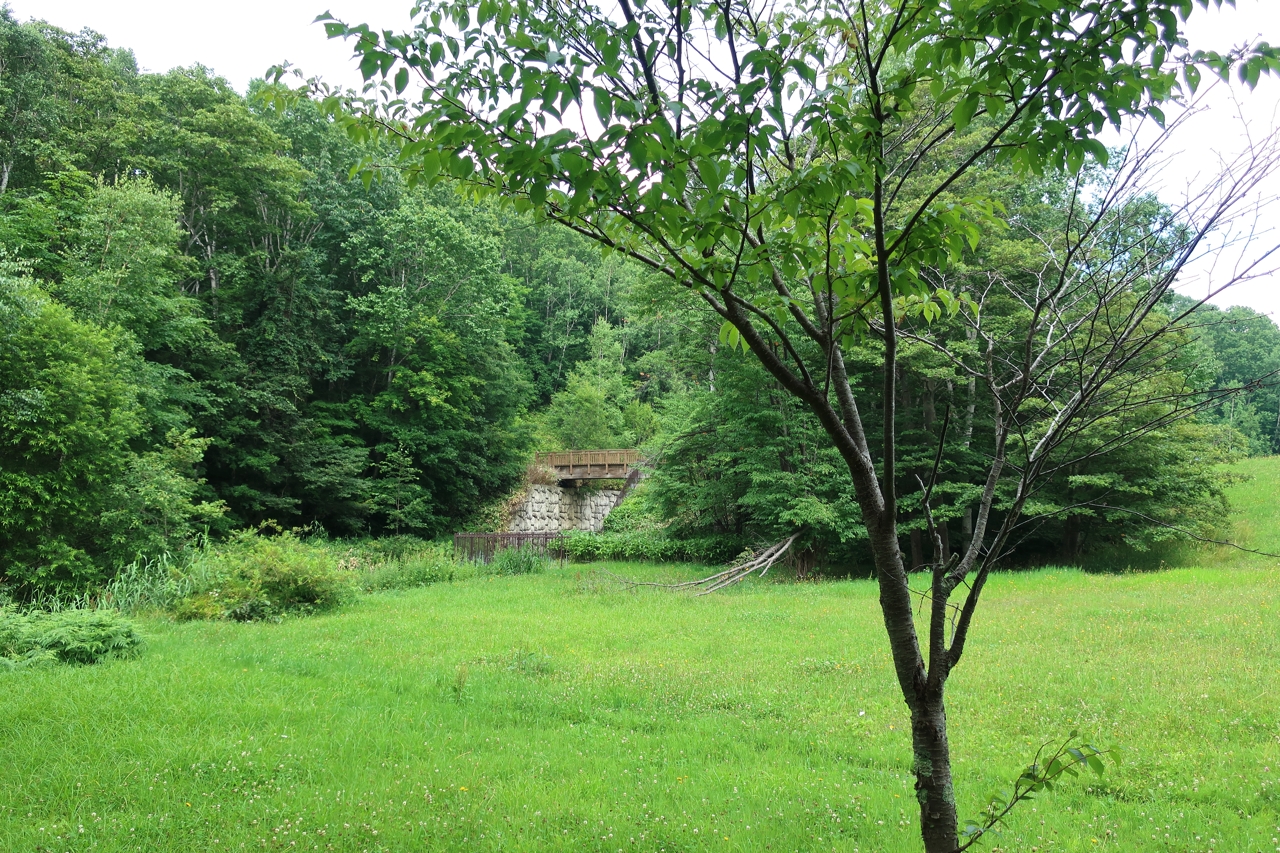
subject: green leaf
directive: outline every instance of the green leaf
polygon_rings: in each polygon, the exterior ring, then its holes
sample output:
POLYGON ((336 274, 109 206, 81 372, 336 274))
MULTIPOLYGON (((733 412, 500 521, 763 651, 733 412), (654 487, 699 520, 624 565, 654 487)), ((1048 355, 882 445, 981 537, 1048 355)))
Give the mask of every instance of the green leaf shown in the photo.
POLYGON ((963 132, 970 123, 979 105, 979 98, 977 94, 970 93, 959 100, 954 108, 952 116, 957 132, 963 132))
POLYGON ((1085 148, 1101 166, 1106 167, 1109 162, 1110 152, 1102 142, 1097 139, 1092 138, 1082 141, 1085 148))
POLYGON ((1084 147, 1077 144, 1068 148, 1066 156, 1068 170, 1074 175, 1079 173, 1083 165, 1085 154, 1084 147))
POLYGON ((719 332, 719 344, 727 344, 729 334, 736 331, 736 329, 731 321, 724 321, 720 327, 719 332))
POLYGON ((601 87, 596 87, 593 91, 593 99, 597 116, 602 125, 608 126, 613 114, 613 100, 611 94, 605 89, 601 87))
POLYGON ((721 177, 716 162, 712 160, 703 158, 696 161, 696 167, 703 182, 709 190, 718 190, 721 185, 721 177))
POLYGON ((1198 67, 1188 64, 1184 69, 1184 77, 1189 90, 1193 95, 1197 90, 1201 81, 1201 73, 1198 67))

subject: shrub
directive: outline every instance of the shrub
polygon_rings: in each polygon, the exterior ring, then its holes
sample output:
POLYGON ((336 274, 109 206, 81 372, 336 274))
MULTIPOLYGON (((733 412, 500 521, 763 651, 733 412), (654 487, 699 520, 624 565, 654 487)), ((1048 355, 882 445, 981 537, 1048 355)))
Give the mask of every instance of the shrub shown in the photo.
POLYGON ((172 605, 174 616, 180 619, 226 618, 249 621, 287 614, 330 610, 345 601, 354 591, 354 574, 339 567, 337 558, 330 549, 301 541, 290 532, 271 537, 247 533, 236 537, 227 545, 201 553, 188 569, 188 591, 172 605))
POLYGON ((259 541, 258 546, 248 551, 238 572, 248 580, 256 579, 258 590, 272 608, 283 611, 304 609, 327 610, 340 605, 351 593, 351 579, 338 570, 336 559, 325 549, 306 545, 290 537, 282 536, 259 541))
POLYGON ((601 533, 571 532, 566 537, 567 555, 576 562, 589 562, 606 560, 663 562, 680 561, 713 564, 726 562, 742 551, 746 544, 742 539, 726 536, 710 536, 683 538, 674 538, 661 531, 634 531, 614 533, 601 533))
POLYGON ((367 591, 372 591, 417 588, 439 582, 453 580, 456 575, 456 566, 451 557, 440 555, 428 555, 424 554, 393 561, 389 561, 375 566, 363 577, 362 586, 367 591))
POLYGON ((626 496, 605 518, 602 528, 605 533, 650 532, 664 537, 666 524, 661 518, 652 500, 647 481, 640 481, 626 496))
POLYGON ((452 544, 426 541, 413 536, 396 536, 342 543, 339 567, 353 573, 359 586, 366 592, 414 588, 457 578, 458 565, 453 561, 452 544))
POLYGON ((127 612, 165 611, 179 620, 230 619, 245 621, 274 618, 284 614, 327 610, 345 601, 356 590, 372 591, 413 588, 457 578, 459 568, 453 559, 451 545, 428 542, 408 535, 343 543, 307 542, 290 532, 270 537, 244 532, 227 542, 173 555, 137 560, 123 569, 103 590, 99 600, 127 612))
POLYGON ((401 534, 344 542, 340 543, 346 559, 351 561, 353 568, 363 565, 393 561, 405 561, 427 554, 445 554, 445 546, 414 536, 401 534))
POLYGON ((550 559, 533 548, 523 547, 515 548, 504 548, 497 551, 489 565, 489 572, 498 575, 517 575, 539 573, 549 566, 550 559))
POLYGON ((140 650, 144 642, 132 623, 115 611, 78 609, 49 612, 36 611, 23 613, 7 608, 0 610, 0 669, 11 669, 51 662, 90 664, 109 659, 130 657, 140 650))

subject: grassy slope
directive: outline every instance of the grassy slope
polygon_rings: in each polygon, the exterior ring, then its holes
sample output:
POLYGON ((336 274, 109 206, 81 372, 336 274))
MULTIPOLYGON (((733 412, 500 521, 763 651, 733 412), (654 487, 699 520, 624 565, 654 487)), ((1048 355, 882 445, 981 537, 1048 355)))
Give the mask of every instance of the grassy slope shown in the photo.
MULTIPOLYGON (((1235 466, 1238 473, 1245 479, 1231 489, 1232 503, 1236 510, 1234 535, 1236 540, 1253 548, 1272 553, 1280 553, 1280 455, 1263 459, 1252 459, 1235 466)), ((1212 556, 1220 561, 1235 563, 1247 562, 1259 565, 1277 565, 1274 559, 1241 555, 1239 551, 1224 550, 1212 556)))
MULTIPOLYGON (((0 685, 0 850, 641 850, 918 850, 901 702, 896 702, 872 584, 755 585, 732 594, 698 599, 658 591, 623 592, 588 567, 569 567, 542 576, 469 581, 399 595, 373 596, 339 614, 271 625, 149 623, 151 647, 139 661, 11 674, 0 685)), ((1082 779, 1020 810, 997 850, 1117 850, 1274 851, 1280 843, 1280 627, 1275 570, 1251 559, 1237 565, 1115 577, 1052 570, 998 577, 952 691, 951 716, 962 812, 972 815, 989 792, 1026 762, 1037 744, 1077 727, 1100 745, 1123 744, 1130 757, 1101 784, 1082 779)), ((1255 464, 1258 480, 1238 487, 1246 529, 1260 546, 1280 539, 1272 496, 1280 494, 1280 459, 1255 464)))

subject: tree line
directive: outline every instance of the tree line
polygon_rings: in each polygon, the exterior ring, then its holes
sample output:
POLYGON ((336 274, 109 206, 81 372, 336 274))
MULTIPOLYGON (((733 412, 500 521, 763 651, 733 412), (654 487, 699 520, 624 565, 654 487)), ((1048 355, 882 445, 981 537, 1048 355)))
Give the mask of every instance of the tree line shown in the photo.
MULTIPOLYGON (((451 185, 419 186, 389 165, 369 184, 350 179, 353 165, 382 151, 380 142, 357 142, 310 98, 273 106, 260 82, 242 96, 208 68, 141 74, 131 53, 90 32, 72 33, 0 12, 0 403, 0 580, 18 588, 81 589, 101 582, 136 555, 180 548, 203 530, 214 536, 271 521, 341 535, 447 535, 520 482, 533 449, 644 445, 657 470, 640 498, 642 528, 667 536, 724 535, 757 542, 801 531, 807 560, 854 564, 867 543, 853 489, 815 416, 726 336, 720 318, 694 296, 665 289, 652 271, 575 233, 451 185)), ((1021 555, 1073 559, 1092 541, 1150 543, 1180 528, 1209 532, 1225 517, 1220 460, 1280 449, 1275 389, 1260 386, 1058 474, 1034 508, 1039 523, 1018 544, 1021 555)), ((907 342, 895 369, 905 549, 919 566, 930 549, 917 479, 932 470, 940 435, 943 449, 932 509, 946 549, 970 538, 993 411, 977 382, 923 343, 907 342)), ((993 276, 1022 277, 1044 258, 1037 237, 1067 216, 1068 176, 1016 180, 993 160, 974 179, 1006 206, 1007 222, 981 224, 983 240, 964 250, 953 291, 975 292, 993 276)), ((1248 381, 1280 367, 1280 333, 1269 319, 1246 309, 1199 308, 1201 332, 1187 336, 1167 380, 1203 390, 1248 381)), ((870 388, 881 381, 879 344, 868 338, 848 350, 849 381, 870 388)), ((1079 440, 1103 446, 1124 422, 1095 423, 1079 440)), ((1016 326, 1017 307, 993 298, 982 310, 1016 326)), ((1164 210, 1153 198, 1128 228, 1159 220, 1164 210)), ((947 319, 959 346, 974 345, 958 321, 947 319)), ((864 411, 872 435, 880 413, 864 411)))

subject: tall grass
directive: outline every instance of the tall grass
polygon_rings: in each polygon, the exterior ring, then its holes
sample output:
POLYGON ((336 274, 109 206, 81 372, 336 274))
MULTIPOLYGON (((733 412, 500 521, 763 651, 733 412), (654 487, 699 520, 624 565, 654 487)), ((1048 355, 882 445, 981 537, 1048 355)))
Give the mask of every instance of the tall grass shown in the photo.
POLYGON ((170 610, 180 601, 212 587, 217 580, 217 565, 207 558, 210 548, 206 545, 199 549, 174 555, 166 552, 154 557, 140 557, 125 567, 108 583, 99 599, 101 603, 131 613, 157 612, 170 610))
POLYGON ((152 557, 140 557, 125 567, 99 592, 71 598, 46 597, 32 603, 36 608, 48 610, 104 607, 136 614, 200 614, 192 608, 216 591, 222 597, 233 593, 237 577, 281 574, 281 566, 292 566, 294 575, 300 570, 300 560, 311 564, 306 573, 314 584, 321 575, 331 576, 330 582, 369 592, 415 588, 475 574, 476 569, 460 566, 453 560, 451 545, 425 542, 405 537, 350 542, 300 539, 289 534, 273 537, 245 534, 223 543, 208 543, 178 554, 165 553, 152 557))

